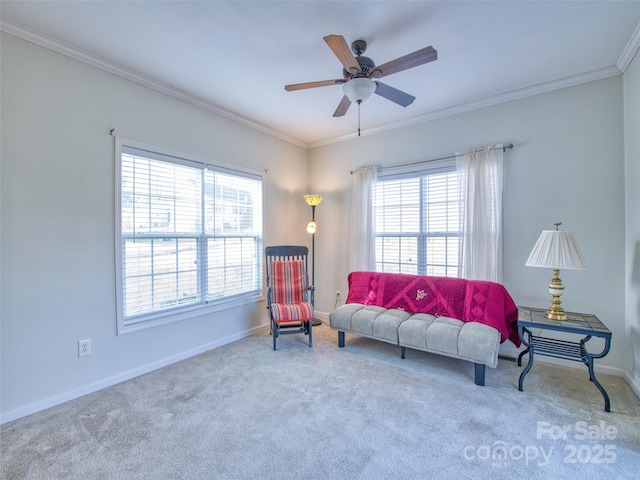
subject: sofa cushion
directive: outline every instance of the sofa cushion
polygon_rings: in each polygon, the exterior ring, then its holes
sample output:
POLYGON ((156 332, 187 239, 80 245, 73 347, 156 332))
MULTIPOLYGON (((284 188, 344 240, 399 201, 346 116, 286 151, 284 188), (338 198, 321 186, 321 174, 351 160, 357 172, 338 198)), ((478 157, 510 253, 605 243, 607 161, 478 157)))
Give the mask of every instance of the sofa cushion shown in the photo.
POLYGON ((387 310, 386 312, 378 316, 373 322, 373 337, 393 343, 397 345, 398 343, 398 327, 411 316, 411 313, 399 310, 387 310))
POLYGON ((436 318, 434 315, 426 314, 414 314, 399 326, 398 331, 399 343, 405 346, 424 350, 427 348, 426 335, 426 331, 436 318))
POLYGON ((500 333, 495 329, 486 325, 475 322, 463 322, 459 320, 447 317, 436 317, 426 314, 415 314, 398 327, 398 335, 399 345, 446 355, 484 364, 492 368, 497 367, 499 344, 500 346, 500 333))
POLYGON ((334 310, 330 315, 330 320, 331 328, 350 332, 396 344, 398 344, 398 329, 399 325, 411 317, 411 313, 400 310, 390 309, 374 306, 366 306, 359 304, 345 304, 334 310))
POLYGON ((458 352, 458 337, 461 327, 465 324, 461 320, 445 317, 439 317, 426 329, 426 341, 427 349, 434 351, 457 356, 458 352))
POLYGON ((437 317, 432 314, 407 312, 399 309, 388 309, 377 306, 352 303, 337 307, 330 315, 330 325, 332 329, 361 335, 405 347, 437 353, 486 365, 494 369, 498 362, 498 353, 501 339, 500 332, 494 328, 477 322, 467 322, 444 316, 437 317))
POLYGON ((477 362, 481 362, 492 368, 496 367, 498 363, 498 357, 500 345, 500 334, 493 328, 483 324, 474 322, 469 322, 464 325, 460 332, 458 339, 458 356, 464 358, 477 362))
POLYGON ((361 304, 354 303, 352 304, 345 304, 338 307, 330 314, 330 324, 332 328, 345 331, 351 331, 351 321, 354 314, 359 311, 365 308, 378 308, 380 312, 386 310, 380 307, 366 307, 361 304))
POLYGON ((381 307, 367 306, 353 314, 351 321, 351 332, 371 337, 396 344, 398 344, 398 326, 404 321, 412 315, 410 313, 398 310, 388 310, 381 307))

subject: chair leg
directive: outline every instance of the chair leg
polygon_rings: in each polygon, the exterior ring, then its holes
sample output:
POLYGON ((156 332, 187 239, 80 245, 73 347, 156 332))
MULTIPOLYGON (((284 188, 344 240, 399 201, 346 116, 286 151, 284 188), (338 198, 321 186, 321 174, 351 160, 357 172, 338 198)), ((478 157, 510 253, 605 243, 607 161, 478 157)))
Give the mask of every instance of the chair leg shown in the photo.
POLYGON ((275 322, 272 322, 272 329, 273 345, 273 349, 275 352, 276 348, 276 341, 278 329, 277 323, 276 325, 275 322))
POLYGON ((309 338, 309 347, 312 347, 312 320, 311 320, 307 322, 308 326, 309 338))

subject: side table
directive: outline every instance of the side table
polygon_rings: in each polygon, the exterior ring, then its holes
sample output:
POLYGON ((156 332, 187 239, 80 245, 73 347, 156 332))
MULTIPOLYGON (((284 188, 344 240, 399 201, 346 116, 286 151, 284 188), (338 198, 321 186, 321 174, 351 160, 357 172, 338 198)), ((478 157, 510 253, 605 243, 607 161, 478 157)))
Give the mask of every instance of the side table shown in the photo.
POLYGON ((531 307, 519 307, 518 324, 519 337, 527 348, 518 355, 518 366, 521 366, 522 357, 528 353, 529 357, 528 364, 520 375, 518 387, 522 392, 524 378, 531 368, 534 361, 534 354, 581 362, 587 365, 590 379, 602 393, 605 403, 604 411, 610 412, 610 400, 605 390, 595 377, 594 368, 594 359, 602 358, 608 354, 612 335, 610 330, 594 315, 567 312, 568 320, 563 321, 548 319, 545 315, 545 310, 531 307), (533 334, 532 329, 552 330, 585 336, 577 342, 544 337, 533 334), (597 354, 590 353, 587 349, 586 344, 593 337, 599 337, 604 339, 605 344, 603 350, 597 354))

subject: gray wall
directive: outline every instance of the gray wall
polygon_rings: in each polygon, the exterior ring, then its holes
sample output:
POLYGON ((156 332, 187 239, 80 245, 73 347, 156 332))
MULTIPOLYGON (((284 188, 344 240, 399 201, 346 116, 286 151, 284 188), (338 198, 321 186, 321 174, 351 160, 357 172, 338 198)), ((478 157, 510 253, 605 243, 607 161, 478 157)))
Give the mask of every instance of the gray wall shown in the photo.
POLYGON ((2 103, 1 163, 1 413, 6 421, 250 334, 267 319, 263 302, 121 336, 116 336, 114 252, 114 139, 108 134, 111 128, 124 137, 197 156, 260 170, 269 169, 265 177, 265 244, 309 241, 302 225, 306 225, 308 213, 302 196, 308 184, 308 151, 276 139, 154 91, 14 37, 2 33, 1 99, 2 103), (77 341, 91 338, 93 354, 78 359, 77 341))
MULTIPOLYGON (((504 282, 517 304, 547 307, 551 301, 547 288, 552 272, 545 269, 525 267, 524 263, 541 231, 552 228, 556 220, 562 221, 564 229, 573 231, 589 266, 589 270, 560 272, 566 289, 562 301, 566 309, 594 313, 613 331, 612 351, 599 363, 607 371, 621 375, 625 348, 625 252, 625 220, 622 75, 469 112, 371 136, 366 136, 312 150, 310 177, 313 189, 327 196, 318 212, 317 256, 322 267, 316 272, 317 310, 328 312, 333 308, 336 289, 347 290, 348 243, 351 177, 350 170, 367 165, 389 166, 440 157, 472 147, 510 141, 515 147, 505 153, 504 186, 504 282)), ((366 122, 367 109, 364 103, 361 117, 366 122)))
POLYGON ((627 69, 624 76, 624 102, 625 136, 626 226, 625 224, 626 240, 625 283, 626 287, 626 326, 625 330, 628 353, 626 357, 625 369, 628 374, 628 379, 635 389, 636 393, 640 396, 640 59, 637 53, 635 58, 627 69))

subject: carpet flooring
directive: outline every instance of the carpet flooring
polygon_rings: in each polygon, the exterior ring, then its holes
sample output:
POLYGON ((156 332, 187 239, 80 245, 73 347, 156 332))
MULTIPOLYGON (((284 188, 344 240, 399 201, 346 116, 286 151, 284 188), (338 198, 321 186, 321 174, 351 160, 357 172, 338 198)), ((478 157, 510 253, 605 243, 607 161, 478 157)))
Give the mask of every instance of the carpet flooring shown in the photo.
POLYGON ((503 358, 496 369, 487 369, 485 387, 474 385, 472 363, 412 350, 403 361, 396 346, 348 335, 346 348, 337 348, 337 334, 325 325, 314 327, 314 347, 309 349, 303 335, 280 336, 277 351, 272 350, 269 332, 255 335, 92 394, 3 425, 0 431, 0 478, 5 479, 195 479, 507 479, 515 476, 536 479, 638 479, 640 468, 640 401, 623 379, 602 374, 597 376, 611 397, 611 413, 604 412, 602 395, 589 380, 586 368, 572 369, 537 362, 525 380, 523 393, 516 389, 522 366, 503 358))

